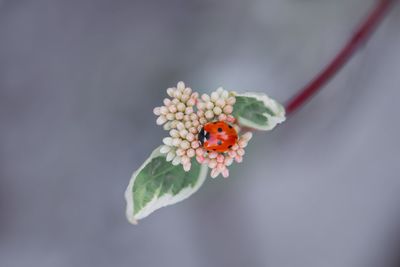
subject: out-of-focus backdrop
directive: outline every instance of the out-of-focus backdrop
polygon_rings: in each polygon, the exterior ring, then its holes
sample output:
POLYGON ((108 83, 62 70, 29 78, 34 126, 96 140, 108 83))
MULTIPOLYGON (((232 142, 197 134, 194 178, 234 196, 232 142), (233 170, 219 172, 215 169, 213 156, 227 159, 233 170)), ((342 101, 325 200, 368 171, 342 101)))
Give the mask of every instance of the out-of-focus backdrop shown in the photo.
POLYGON ((156 125, 152 110, 165 96, 165 89, 182 80, 199 92, 208 92, 220 86, 237 91, 260 91, 284 102, 324 66, 342 45, 372 6, 373 0, 270 0, 264 1, 208 0, 133 1, 127 0, 0 0, 0 267, 128 266, 173 266, 370 267, 399 266, 400 238, 400 126, 398 100, 400 96, 400 7, 395 7, 370 41, 327 87, 303 109, 273 132, 255 134, 243 163, 235 167, 229 179, 209 179, 193 197, 180 204, 160 210, 133 227, 125 218, 123 193, 131 174, 160 142, 165 133, 156 125))

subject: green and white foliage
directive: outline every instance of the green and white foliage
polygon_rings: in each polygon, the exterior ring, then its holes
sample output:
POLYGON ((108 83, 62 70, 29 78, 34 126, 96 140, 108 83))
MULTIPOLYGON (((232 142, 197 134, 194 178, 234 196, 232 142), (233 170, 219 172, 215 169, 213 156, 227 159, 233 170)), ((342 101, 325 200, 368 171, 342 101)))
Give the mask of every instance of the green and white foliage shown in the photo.
POLYGON ((175 166, 170 162, 166 161, 166 154, 161 154, 160 147, 154 150, 154 151, 138 170, 134 172, 125 192, 125 197, 127 204, 126 211, 126 215, 130 223, 136 224, 138 220, 143 219, 156 210, 163 207, 177 203, 187 198, 197 191, 206 179, 208 166, 204 165, 200 165, 193 158, 191 170, 187 172, 179 165, 175 166))
POLYGON ((236 102, 234 106, 232 115, 238 120, 238 124, 242 127, 246 127, 258 130, 267 131, 272 130, 276 125, 281 123, 285 121, 285 110, 283 106, 276 101, 270 98, 266 94, 258 93, 244 93, 242 94, 235 94, 236 102))

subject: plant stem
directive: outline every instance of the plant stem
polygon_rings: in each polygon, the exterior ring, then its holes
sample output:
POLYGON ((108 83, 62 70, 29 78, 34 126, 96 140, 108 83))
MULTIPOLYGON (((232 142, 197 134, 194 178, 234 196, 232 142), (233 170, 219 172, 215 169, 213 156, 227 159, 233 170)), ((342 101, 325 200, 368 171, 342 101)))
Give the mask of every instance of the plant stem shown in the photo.
POLYGON ((297 93, 294 97, 290 99, 286 105, 286 112, 289 117, 291 115, 300 108, 330 80, 335 76, 338 72, 351 58, 355 53, 368 39, 368 38, 393 4, 397 0, 378 0, 374 8, 359 28, 335 57, 330 64, 329 64, 308 84, 297 93))

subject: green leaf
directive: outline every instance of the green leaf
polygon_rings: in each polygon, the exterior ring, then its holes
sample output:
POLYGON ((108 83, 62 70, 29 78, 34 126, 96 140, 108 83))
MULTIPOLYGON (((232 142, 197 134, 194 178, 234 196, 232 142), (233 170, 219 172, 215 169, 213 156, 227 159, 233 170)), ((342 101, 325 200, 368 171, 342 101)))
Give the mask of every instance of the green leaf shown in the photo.
POLYGON ((196 160, 192 159, 192 166, 190 172, 185 172, 181 165, 175 166, 170 162, 166 161, 165 154, 160 153, 160 146, 149 157, 138 170, 134 172, 125 193, 125 198, 127 203, 126 212, 127 218, 131 223, 136 224, 138 220, 142 219, 156 210, 165 206, 171 205, 181 201, 187 198, 197 191, 203 183, 207 175, 207 166, 198 164, 196 160))
POLYGON ((233 116, 237 119, 240 126, 252 128, 258 130, 263 130, 265 131, 272 130, 276 125, 285 121, 285 111, 282 105, 281 105, 276 101, 268 97, 267 95, 259 93, 245 93, 243 94, 235 94, 236 102, 233 108, 233 116))

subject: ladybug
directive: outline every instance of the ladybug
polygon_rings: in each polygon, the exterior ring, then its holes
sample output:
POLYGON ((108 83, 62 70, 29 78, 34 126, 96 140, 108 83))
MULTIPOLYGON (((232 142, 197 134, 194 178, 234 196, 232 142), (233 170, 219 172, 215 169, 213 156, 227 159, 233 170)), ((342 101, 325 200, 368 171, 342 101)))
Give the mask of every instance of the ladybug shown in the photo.
POLYGON ((231 148, 237 141, 238 135, 235 129, 229 124, 225 122, 221 121, 215 121, 217 122, 212 122, 205 124, 201 130, 198 135, 198 139, 202 147, 208 151, 225 152, 231 148))

